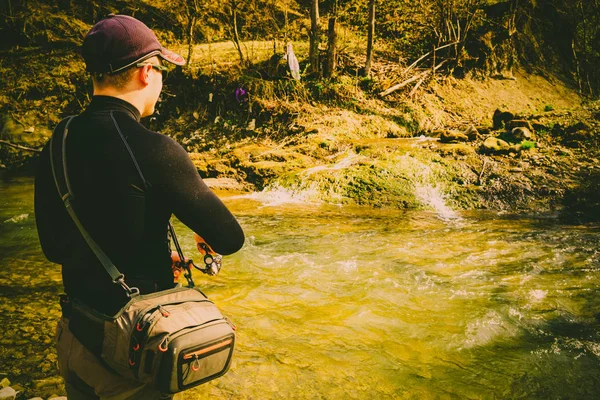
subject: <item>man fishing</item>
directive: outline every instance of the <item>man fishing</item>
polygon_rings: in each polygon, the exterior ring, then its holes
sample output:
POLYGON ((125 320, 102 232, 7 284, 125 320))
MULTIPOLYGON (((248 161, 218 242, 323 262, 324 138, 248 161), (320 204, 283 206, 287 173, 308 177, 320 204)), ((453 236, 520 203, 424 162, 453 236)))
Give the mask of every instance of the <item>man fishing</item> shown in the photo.
MULTIPOLYGON (((172 288, 174 283, 168 236, 168 223, 172 214, 204 239, 215 252, 226 255, 236 252, 244 244, 244 233, 235 218, 221 201, 204 183, 184 149, 170 137, 148 130, 140 123, 140 119, 153 114, 161 91, 168 64, 183 65, 185 61, 182 57, 162 47, 155 35, 145 24, 131 17, 120 15, 110 15, 93 26, 83 41, 82 53, 88 72, 92 74, 93 96, 85 111, 71 120, 65 148, 67 168, 73 194, 73 207, 82 224, 99 246, 126 277, 129 286, 138 288, 142 295, 172 288)), ((35 210, 38 233, 43 251, 48 260, 61 265, 66 301, 77 299, 101 313, 113 315, 129 300, 121 286, 115 284, 84 239, 66 210, 53 178, 50 147, 46 145, 41 155, 35 180, 35 210)), ((99 357, 102 344, 102 333, 75 315, 70 315, 66 306, 57 328, 57 349, 60 375, 64 378, 68 399, 147 399, 170 398, 147 385, 122 377, 108 367, 99 357)), ((61 132, 66 128, 63 120, 56 129, 61 132)))

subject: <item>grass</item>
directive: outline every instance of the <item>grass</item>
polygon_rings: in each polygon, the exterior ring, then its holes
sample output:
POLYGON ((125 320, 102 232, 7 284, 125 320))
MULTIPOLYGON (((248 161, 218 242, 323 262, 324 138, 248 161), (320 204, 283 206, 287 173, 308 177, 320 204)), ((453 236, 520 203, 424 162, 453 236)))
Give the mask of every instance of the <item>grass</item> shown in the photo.
POLYGON ((522 150, 526 150, 535 148, 536 147, 536 143, 532 141, 525 140, 520 143, 521 147, 522 150))

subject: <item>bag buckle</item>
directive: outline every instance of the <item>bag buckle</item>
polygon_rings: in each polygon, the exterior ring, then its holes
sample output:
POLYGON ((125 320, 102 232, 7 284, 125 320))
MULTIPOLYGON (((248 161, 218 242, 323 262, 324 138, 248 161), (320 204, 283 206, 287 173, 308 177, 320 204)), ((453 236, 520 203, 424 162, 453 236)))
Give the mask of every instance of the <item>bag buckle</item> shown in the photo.
POLYGON ((128 297, 131 298, 138 296, 140 293, 139 289, 136 287, 131 288, 125 283, 124 278, 124 274, 122 274, 112 282, 120 284, 121 287, 125 290, 128 297))

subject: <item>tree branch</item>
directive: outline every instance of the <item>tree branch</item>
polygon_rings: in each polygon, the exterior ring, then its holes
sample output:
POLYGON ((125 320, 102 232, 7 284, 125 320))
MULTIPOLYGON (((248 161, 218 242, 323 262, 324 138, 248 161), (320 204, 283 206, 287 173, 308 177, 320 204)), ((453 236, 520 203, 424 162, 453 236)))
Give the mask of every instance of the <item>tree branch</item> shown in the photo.
POLYGON ((12 143, 4 140, 0 140, 0 144, 4 144, 8 146, 13 147, 18 149, 27 151, 36 152, 40 153, 42 150, 40 149, 36 149, 23 146, 12 143))

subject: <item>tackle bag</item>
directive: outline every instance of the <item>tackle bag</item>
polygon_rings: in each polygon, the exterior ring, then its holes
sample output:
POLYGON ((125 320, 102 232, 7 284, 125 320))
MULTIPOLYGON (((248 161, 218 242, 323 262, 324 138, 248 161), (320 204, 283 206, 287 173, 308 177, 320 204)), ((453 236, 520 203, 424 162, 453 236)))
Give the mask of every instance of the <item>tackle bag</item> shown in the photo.
MULTIPOLYGON (((195 288, 179 286, 168 290, 142 295, 137 288, 130 288, 126 283, 123 276, 82 225, 72 207, 73 193, 68 179, 65 146, 69 126, 73 118, 67 120, 62 136, 55 131, 50 142, 51 165, 57 189, 70 216, 86 241, 115 283, 121 285, 131 300, 114 316, 108 316, 93 309, 76 299, 70 299, 71 315, 78 314, 103 331, 101 358, 120 375, 150 384, 160 391, 166 393, 176 393, 201 384, 225 374, 230 366, 235 342, 235 327, 201 291, 195 288)), ((115 126, 130 154, 133 162, 144 182, 143 176, 128 144, 115 121, 115 126)))

